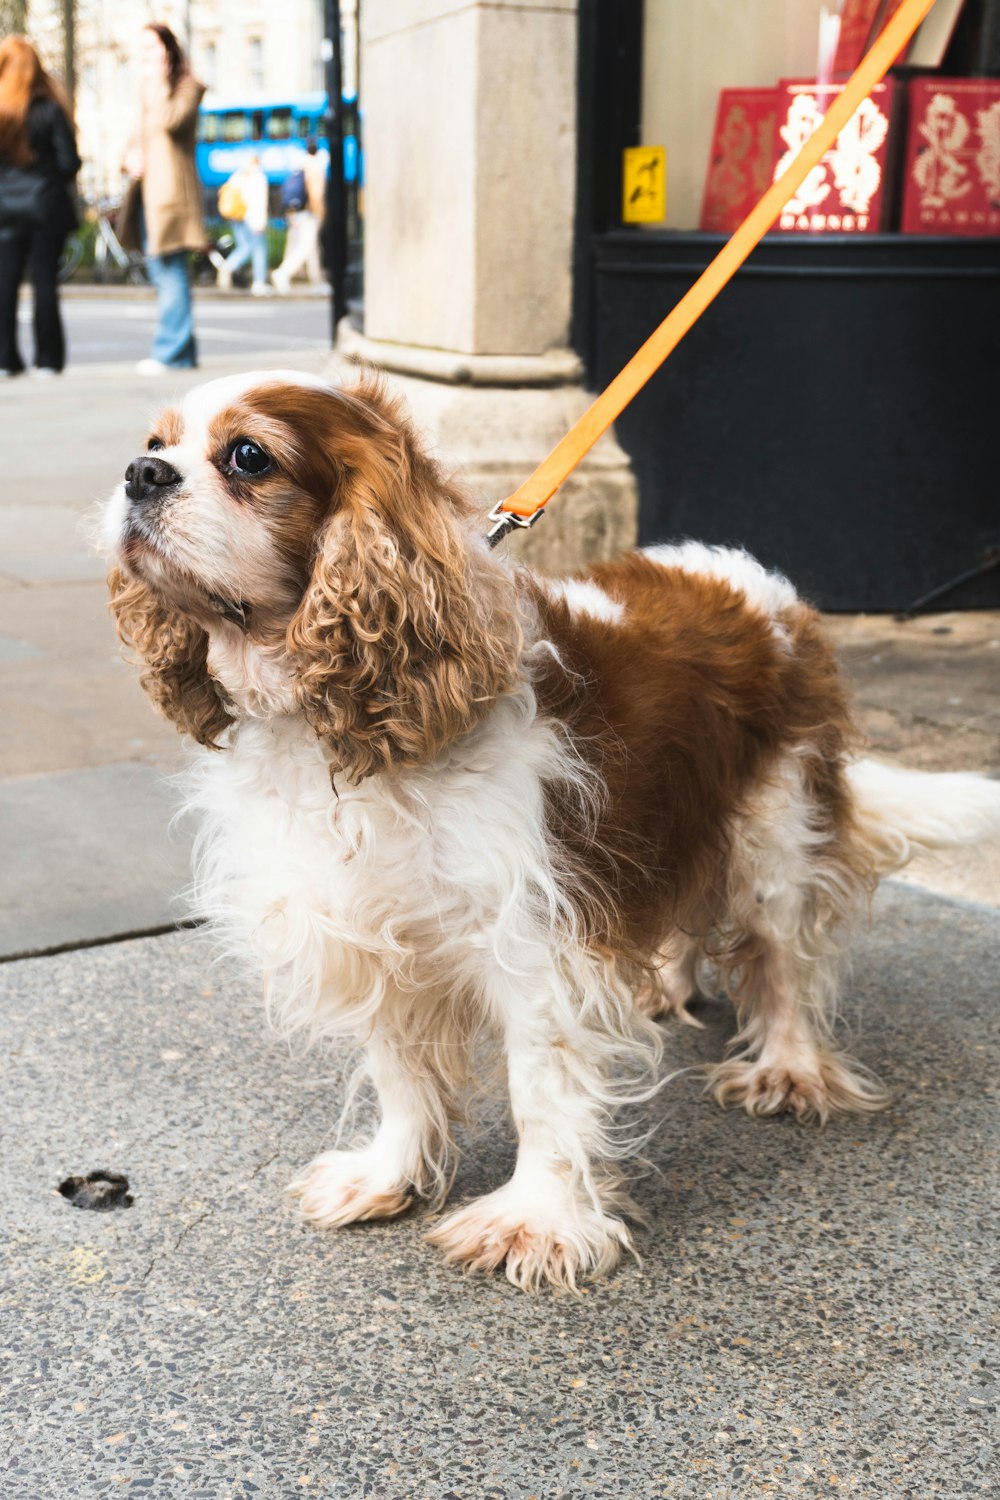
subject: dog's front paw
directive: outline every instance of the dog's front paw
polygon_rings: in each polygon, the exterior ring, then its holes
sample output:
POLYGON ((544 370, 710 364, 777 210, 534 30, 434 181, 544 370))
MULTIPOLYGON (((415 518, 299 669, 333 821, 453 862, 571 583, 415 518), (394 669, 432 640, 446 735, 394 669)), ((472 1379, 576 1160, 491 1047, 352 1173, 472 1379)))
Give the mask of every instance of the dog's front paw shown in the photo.
POLYGON ((402 1183, 367 1151, 333 1151, 322 1154, 309 1164, 288 1188, 300 1200, 304 1215, 321 1227, 338 1227, 359 1221, 395 1217, 405 1212, 413 1203, 413 1192, 408 1183, 402 1183))
POLYGON ((533 1202, 526 1202, 511 1183, 449 1215, 429 1233, 428 1239, 443 1250, 447 1259, 463 1264, 467 1271, 492 1272, 503 1266, 508 1280, 524 1291, 536 1291, 547 1285, 558 1291, 578 1291, 580 1281, 605 1275, 617 1264, 623 1249, 632 1249, 628 1229, 620 1220, 600 1213, 591 1203, 560 1202, 568 1196, 556 1182, 551 1199, 544 1207, 533 1194, 533 1202))
POLYGON ((714 1066, 710 1070, 708 1087, 721 1105, 742 1105, 750 1115, 763 1116, 790 1113, 801 1123, 817 1122, 823 1125, 830 1116, 879 1111, 887 1106, 890 1098, 878 1080, 844 1056, 820 1050, 803 1054, 801 1050, 794 1060, 780 1057, 751 1059, 737 1057, 714 1066))

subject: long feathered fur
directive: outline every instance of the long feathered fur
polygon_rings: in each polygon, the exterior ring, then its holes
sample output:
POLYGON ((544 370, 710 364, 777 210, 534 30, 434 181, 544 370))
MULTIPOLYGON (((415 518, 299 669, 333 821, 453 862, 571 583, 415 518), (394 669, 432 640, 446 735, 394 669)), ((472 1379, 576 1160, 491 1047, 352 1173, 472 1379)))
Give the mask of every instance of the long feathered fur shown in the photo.
POLYGON ((411 440, 401 417, 370 424, 359 452, 344 458, 338 507, 321 536, 311 579, 287 632, 298 698, 308 722, 331 749, 335 767, 353 781, 396 767, 423 763, 476 724, 517 680, 521 638, 517 603, 501 573, 468 544, 469 506, 411 440))
POLYGON ((165 601, 145 582, 127 575, 121 567, 113 567, 108 574, 110 605, 121 642, 140 662, 140 683, 158 709, 184 733, 190 734, 199 744, 212 749, 220 748, 221 739, 233 721, 217 682, 210 676, 207 665, 208 637, 206 630, 165 601))

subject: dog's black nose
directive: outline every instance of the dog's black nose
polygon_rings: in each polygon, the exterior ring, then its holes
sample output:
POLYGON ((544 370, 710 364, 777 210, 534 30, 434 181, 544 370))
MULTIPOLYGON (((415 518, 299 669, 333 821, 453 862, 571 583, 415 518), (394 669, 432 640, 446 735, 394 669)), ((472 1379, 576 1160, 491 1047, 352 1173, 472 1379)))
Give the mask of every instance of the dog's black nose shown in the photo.
POLYGON ((154 454, 147 453, 136 458, 130 463, 125 472, 125 491, 129 499, 138 502, 150 500, 160 494, 167 488, 180 482, 181 476, 175 468, 154 454))

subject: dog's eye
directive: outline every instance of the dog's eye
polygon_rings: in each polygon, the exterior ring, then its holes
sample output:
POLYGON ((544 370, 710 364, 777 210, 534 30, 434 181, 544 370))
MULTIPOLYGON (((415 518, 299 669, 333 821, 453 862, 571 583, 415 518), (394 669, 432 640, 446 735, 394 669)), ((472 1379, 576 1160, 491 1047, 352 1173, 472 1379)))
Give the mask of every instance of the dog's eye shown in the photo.
POLYGON ((166 446, 159 438, 153 437, 147 442, 147 452, 154 452, 162 449, 166 446))
POLYGON ((230 469, 239 473, 254 476, 262 474, 271 467, 271 460, 261 447, 249 439, 239 439, 233 446, 229 454, 228 465, 230 469))

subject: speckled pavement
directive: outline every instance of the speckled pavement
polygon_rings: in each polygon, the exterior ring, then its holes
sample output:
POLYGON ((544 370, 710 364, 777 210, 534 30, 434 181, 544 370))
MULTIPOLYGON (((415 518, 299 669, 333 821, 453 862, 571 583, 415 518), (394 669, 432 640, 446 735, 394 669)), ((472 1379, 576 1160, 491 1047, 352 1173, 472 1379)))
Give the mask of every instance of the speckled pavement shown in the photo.
MULTIPOLYGON (((0 1160, 4 1228, 0 1253, 0 1494, 7 1500, 55 1500, 139 1494, 161 1497, 418 1497, 422 1500, 521 1500, 856 1496, 862 1499, 997 1496, 995 1344, 991 1345, 989 1264, 995 1249, 1000 913, 890 886, 880 896, 874 929, 861 940, 845 1006, 860 1056, 889 1082, 897 1100, 887 1115, 811 1130, 724 1113, 701 1097, 694 1075, 678 1077, 651 1106, 654 1168, 637 1190, 652 1223, 637 1235, 643 1257, 580 1298, 524 1297, 502 1280, 466 1280, 423 1242, 424 1216, 326 1234, 306 1226, 282 1189, 300 1163, 331 1141, 347 1064, 329 1053, 298 1057, 262 1028, 259 1000, 221 967, 210 968, 201 936, 181 933, 0 966, 0 1044, 9 1075, 0 1160), (127 1173, 135 1206, 104 1214, 79 1211, 55 1191, 62 1178, 99 1168, 127 1173)), ((510 1130, 494 1107, 464 1157, 454 1193, 460 1200, 496 1185, 512 1162, 510 1130)), ((709 1005, 704 1033, 674 1026, 667 1051, 678 1068, 716 1055, 732 1025, 725 1006, 709 1005)))

